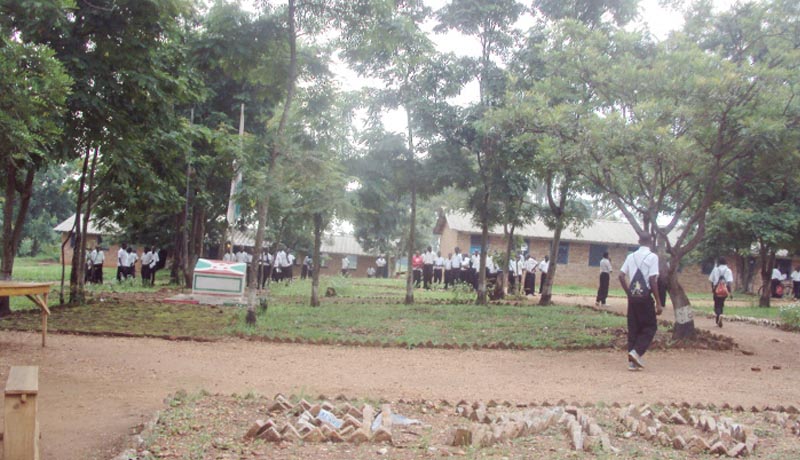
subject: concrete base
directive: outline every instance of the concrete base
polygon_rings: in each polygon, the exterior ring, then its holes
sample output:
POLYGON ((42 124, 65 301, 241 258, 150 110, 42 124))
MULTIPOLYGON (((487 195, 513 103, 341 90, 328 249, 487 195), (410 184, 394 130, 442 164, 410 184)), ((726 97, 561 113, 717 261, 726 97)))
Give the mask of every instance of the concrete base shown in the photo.
POLYGON ((244 297, 216 296, 212 295, 192 294, 180 294, 164 299, 164 302, 169 303, 194 304, 199 305, 230 306, 236 307, 246 305, 246 301, 244 297))

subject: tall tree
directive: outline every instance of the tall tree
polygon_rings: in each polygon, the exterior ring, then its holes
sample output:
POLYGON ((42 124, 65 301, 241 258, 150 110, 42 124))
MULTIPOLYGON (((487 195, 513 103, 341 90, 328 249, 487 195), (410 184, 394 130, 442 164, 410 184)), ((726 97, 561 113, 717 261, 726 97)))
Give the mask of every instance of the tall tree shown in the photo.
MULTIPOLYGON (((3 172, 1 182, 4 186, 2 225, 2 250, 0 266, 0 280, 12 280, 14 260, 20 244, 24 225, 33 193, 35 173, 60 159, 55 146, 62 129, 60 118, 66 108, 66 100, 71 82, 52 49, 44 45, 18 40, 15 36, 21 32, 13 23, 9 26, 0 22, 0 132, 0 162, 3 172)), ((10 314, 9 297, 1 297, 0 302, 0 316, 10 314)))

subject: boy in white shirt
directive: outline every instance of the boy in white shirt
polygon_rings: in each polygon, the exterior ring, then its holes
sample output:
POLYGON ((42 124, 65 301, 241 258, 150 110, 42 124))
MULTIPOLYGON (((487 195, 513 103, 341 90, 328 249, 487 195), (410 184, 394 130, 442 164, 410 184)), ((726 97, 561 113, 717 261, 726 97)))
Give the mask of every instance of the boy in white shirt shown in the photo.
POLYGON ((721 316, 723 313, 725 300, 728 295, 722 296, 717 294, 717 288, 720 283, 724 283, 728 294, 729 292, 730 294, 733 281, 733 275, 731 270, 727 265, 726 259, 723 257, 719 257, 717 266, 712 271, 709 276, 709 282, 711 283, 712 293, 714 301, 714 307, 716 318, 716 323, 718 327, 722 327, 722 321, 721 316))

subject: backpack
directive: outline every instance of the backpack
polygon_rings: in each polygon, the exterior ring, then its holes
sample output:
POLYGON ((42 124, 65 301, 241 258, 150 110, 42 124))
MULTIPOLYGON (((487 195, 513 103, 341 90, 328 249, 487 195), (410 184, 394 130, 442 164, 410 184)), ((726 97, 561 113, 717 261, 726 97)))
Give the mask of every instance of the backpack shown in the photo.
POLYGON ((779 284, 776 285, 775 292, 776 297, 782 297, 784 293, 784 289, 783 285, 779 283, 779 284))
MULTIPOLYGON (((631 299, 640 300, 650 299, 651 295, 651 290, 640 268, 639 264, 636 264, 635 256, 633 256, 633 260, 636 267, 636 271, 633 276, 629 287, 631 299)), ((641 261, 643 262, 646 260, 647 256, 641 261)))
POLYGON ((714 289, 714 296, 718 298, 726 298, 729 294, 729 293, 725 279, 724 274, 721 274, 716 285, 714 289))

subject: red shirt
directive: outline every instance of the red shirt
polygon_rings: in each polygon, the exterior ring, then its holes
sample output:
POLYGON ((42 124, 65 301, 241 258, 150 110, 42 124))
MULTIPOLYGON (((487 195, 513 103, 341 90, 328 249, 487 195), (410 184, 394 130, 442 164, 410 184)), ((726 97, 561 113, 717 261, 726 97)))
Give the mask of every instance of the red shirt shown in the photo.
POLYGON ((423 267, 423 260, 421 256, 422 255, 414 255, 412 258, 412 268, 415 269, 422 269, 423 267))

